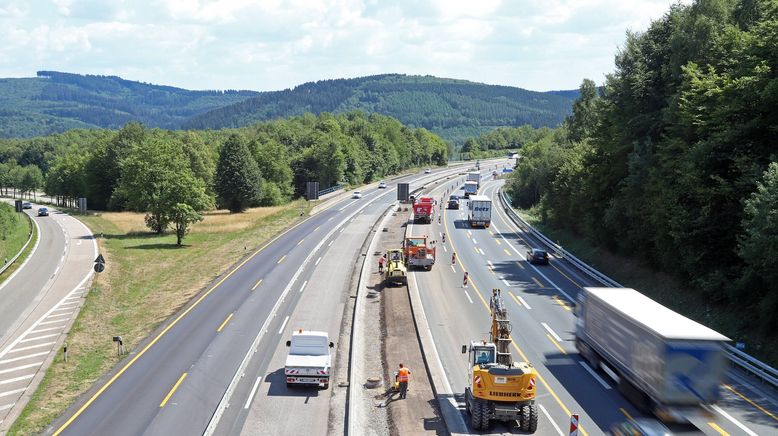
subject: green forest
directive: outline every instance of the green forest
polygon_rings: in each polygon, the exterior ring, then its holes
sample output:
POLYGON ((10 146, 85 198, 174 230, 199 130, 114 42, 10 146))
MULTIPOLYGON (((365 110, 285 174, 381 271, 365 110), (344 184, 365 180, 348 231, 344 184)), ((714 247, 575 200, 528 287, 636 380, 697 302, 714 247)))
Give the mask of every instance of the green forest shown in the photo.
POLYGON ((778 327, 778 125, 778 3, 774 0, 699 0, 690 5, 675 5, 643 33, 630 33, 615 60, 616 69, 599 89, 592 80, 584 80, 570 116, 561 129, 523 146, 518 167, 507 183, 514 203, 523 208, 537 208, 546 222, 556 227, 570 229, 595 244, 626 255, 637 256, 658 269, 669 272, 714 308, 743 313, 733 337, 744 338, 756 330, 768 338, 778 327))
POLYGON ((198 212, 218 207, 238 212, 252 206, 279 205, 303 194, 307 181, 319 181, 321 189, 340 183, 357 185, 375 180, 411 167, 447 164, 449 145, 426 129, 410 129, 389 116, 351 112, 343 114, 312 114, 255 124, 246 128, 214 131, 175 131, 147 128, 138 123, 130 123, 118 130, 74 130, 58 135, 28 139, 0 140, 0 188, 8 193, 27 193, 41 188, 65 204, 72 205, 77 197, 87 197, 90 210, 126 210, 147 212, 146 222, 150 229, 161 232, 171 226, 198 221, 198 212))

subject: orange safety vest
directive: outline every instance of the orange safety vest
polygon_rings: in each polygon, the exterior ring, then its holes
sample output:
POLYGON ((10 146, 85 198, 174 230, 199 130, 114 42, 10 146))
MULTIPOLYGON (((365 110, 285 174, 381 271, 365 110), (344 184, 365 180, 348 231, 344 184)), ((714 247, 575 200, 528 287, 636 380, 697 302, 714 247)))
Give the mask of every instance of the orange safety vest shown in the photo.
POLYGON ((402 369, 399 369, 398 377, 398 381, 401 382, 408 382, 409 380, 410 373, 409 369, 405 368, 400 368, 402 369))

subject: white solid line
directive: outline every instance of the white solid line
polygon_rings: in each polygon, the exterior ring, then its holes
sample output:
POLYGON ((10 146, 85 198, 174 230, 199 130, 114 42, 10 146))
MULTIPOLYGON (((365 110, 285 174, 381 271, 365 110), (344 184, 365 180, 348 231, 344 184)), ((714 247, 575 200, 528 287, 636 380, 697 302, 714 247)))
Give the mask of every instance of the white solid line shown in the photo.
POLYGON ((529 310, 533 309, 527 303, 521 296, 516 295, 517 299, 529 310))
POLYGON ((70 313, 63 313, 59 314, 55 314, 49 315, 46 319, 56 318, 59 317, 65 316, 69 316, 72 314, 70 313))
POLYGON ((52 313, 58 310, 67 309, 72 309, 78 306, 80 304, 76 301, 72 301, 74 302, 68 302, 63 304, 59 306, 56 310, 52 311, 52 313))
POLYGON ((59 323, 68 321, 67 319, 63 319, 61 320, 57 320, 41 322, 37 325, 45 325, 59 323))
POLYGON ((59 264, 56 269, 55 270, 55 271, 52 276, 56 276, 60 268, 59 264))
POLYGON ((304 282, 300 288, 299 292, 302 293, 306 286, 308 282, 307 280, 305 281, 304 282))
POLYGON ((34 377, 35 374, 30 374, 24 376, 18 377, 11 379, 2 380, 1 379, 0 384, 7 384, 14 383, 18 381, 26 380, 34 377))
POLYGON ((466 290, 464 290, 464 292, 467 298, 472 305, 473 303, 473 301, 466 290))
POLYGON ((31 368, 39 366, 44 362, 42 361, 38 362, 36 362, 31 364, 23 365, 7 369, 1 370, 0 369, 0 374, 5 374, 11 372, 18 371, 24 369, 31 368))
POLYGON ((15 348, 9 351, 9 353, 11 353, 28 350, 29 349, 38 348, 52 345, 56 343, 56 341, 40 344, 19 348, 15 348))
POLYGON ((27 388, 28 387, 25 387, 17 389, 13 390, 4 392, 0 392, 0 397, 4 396, 8 396, 20 393, 26 390, 27 388))
POLYGON ((23 340, 19 341, 19 343, 23 343, 42 339, 59 336, 59 333, 53 333, 55 334, 50 334, 41 336, 28 338, 23 340))
POLYGON ((469 230, 467 231, 468 235, 472 237, 472 232, 469 230))
POLYGON ((509 287, 511 286, 505 279, 501 279, 501 281, 506 285, 504 286, 509 287))
POLYGON ((244 406, 244 409, 248 409, 255 395, 262 376, 258 376, 256 380, 244 406))
POLYGON ((0 411, 2 411, 7 410, 12 408, 16 403, 10 403, 12 404, 0 406, 0 411))
POLYGON ((562 342, 562 339, 548 326, 545 322, 541 322, 541 325, 550 333, 552 337, 559 342, 562 342))
POLYGON ((540 409, 545 415, 551 423, 556 430, 560 436, 565 436, 561 429, 558 426, 553 420, 550 415, 542 404, 538 404, 540 409))
POLYGON ((321 257, 320 257, 316 260, 315 265, 316 266, 317 266, 321 260, 323 258, 321 257))
POLYGON ((340 232, 342 233, 345 229, 345 227, 341 227, 339 231, 340 232))
POLYGON ((473 244, 477 245, 477 240, 474 238, 470 239, 472 240, 473 244))
POLYGON ((487 260, 487 263, 488 265, 493 267, 493 263, 489 260, 487 260))
POLYGON ((284 322, 283 322, 281 327, 278 332, 279 335, 282 334, 285 327, 289 319, 289 316, 286 316, 284 322))
POLYGON ((620 378, 614 371, 610 369, 608 365, 604 364, 600 364, 600 368, 616 383, 618 384, 620 379, 620 378))
POLYGON ((479 248, 478 250, 480 253, 481 254, 485 256, 485 254, 483 250, 479 248))
POLYGON ((580 365, 601 385, 607 390, 611 389, 610 385, 609 385, 585 362, 583 361, 579 361, 580 365))
POLYGON ((757 436, 757 434, 735 419, 730 415, 715 404, 710 407, 720 414, 737 426, 746 433, 750 436, 757 436))
POLYGON ((0 361, 0 365, 9 363, 21 360, 29 359, 30 358, 48 354, 49 352, 50 351, 45 351, 43 352, 34 353, 32 354, 18 357, 9 359, 7 359, 0 361))
MULTIPOLYGON (((53 314, 57 312, 65 311, 69 311, 72 312, 74 308, 75 307, 68 307, 66 308, 62 308, 52 311, 51 314, 53 314)), ((49 316, 51 316, 50 314, 49 316)))
POLYGON ((331 240, 328 244, 327 246, 329 247, 333 244, 334 240, 331 240))
POLYGON ((452 271, 456 273, 456 271, 454 265, 450 265, 450 266, 452 270, 452 271))

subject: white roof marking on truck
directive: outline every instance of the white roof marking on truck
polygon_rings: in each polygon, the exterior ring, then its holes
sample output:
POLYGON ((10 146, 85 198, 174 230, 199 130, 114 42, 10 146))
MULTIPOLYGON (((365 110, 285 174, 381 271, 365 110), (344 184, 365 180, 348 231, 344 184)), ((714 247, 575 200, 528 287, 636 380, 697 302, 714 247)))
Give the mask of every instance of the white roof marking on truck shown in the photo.
POLYGON ((662 305, 646 296, 631 288, 594 288, 586 287, 589 297, 597 298, 628 317, 641 324, 658 335, 666 339, 725 341, 731 340, 727 337, 662 305))
POLYGON ((470 201, 486 201, 491 202, 491 200, 488 196, 484 195, 471 195, 469 198, 470 201))

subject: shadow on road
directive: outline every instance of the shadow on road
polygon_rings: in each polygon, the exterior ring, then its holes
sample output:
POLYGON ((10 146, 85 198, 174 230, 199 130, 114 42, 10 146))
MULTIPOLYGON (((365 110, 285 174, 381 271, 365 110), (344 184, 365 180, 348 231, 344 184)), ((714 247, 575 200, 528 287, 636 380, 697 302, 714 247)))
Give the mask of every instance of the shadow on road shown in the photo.
POLYGON ((301 397, 318 397, 321 389, 317 386, 302 386, 288 387, 286 384, 286 378, 284 372, 284 368, 280 368, 266 376, 265 381, 271 383, 268 392, 268 396, 301 397))

